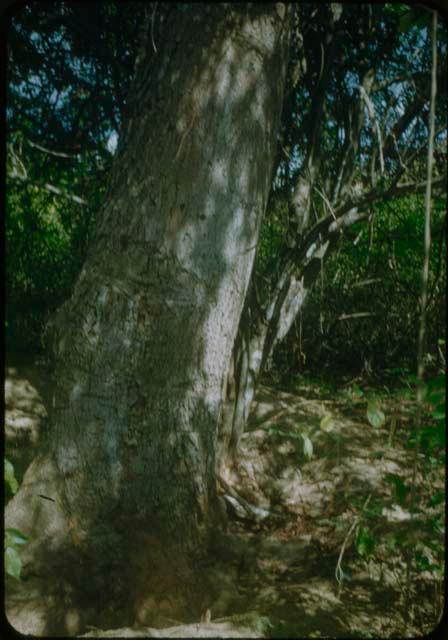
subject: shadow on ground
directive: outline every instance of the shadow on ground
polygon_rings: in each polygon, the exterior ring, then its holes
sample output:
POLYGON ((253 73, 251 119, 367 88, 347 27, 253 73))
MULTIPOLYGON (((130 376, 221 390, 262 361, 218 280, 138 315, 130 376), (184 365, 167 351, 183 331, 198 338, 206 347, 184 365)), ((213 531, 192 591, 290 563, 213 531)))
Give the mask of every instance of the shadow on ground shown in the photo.
MULTIPOLYGON (((338 396, 333 400, 319 396, 318 388, 300 388, 293 394, 262 386, 259 390, 247 432, 243 435, 238 465, 224 471, 224 480, 239 497, 271 513, 262 523, 238 517, 230 520, 228 530, 217 533, 211 543, 216 557, 216 597, 210 605, 200 633, 218 634, 218 626, 225 638, 226 615, 245 615, 250 610, 271 623, 258 632, 248 631, 246 637, 269 635, 273 637, 387 637, 404 634, 406 618, 404 595, 405 565, 403 556, 379 549, 374 559, 361 558, 355 553, 353 532, 364 504, 390 506, 377 513, 378 536, 384 540, 389 532, 406 525, 410 515, 393 502, 392 486, 384 481, 386 474, 395 474, 407 482, 412 472, 412 452, 405 447, 397 434, 392 445, 389 421, 383 428, 373 430, 366 418, 366 402, 338 396), (307 460, 303 450, 303 433, 312 441, 313 457, 307 460), (324 416, 331 416, 331 430, 326 432, 319 427, 324 416), (338 582, 335 575, 339 559, 344 579, 338 582)), ((17 359, 6 364, 6 451, 21 478, 27 466, 44 445, 46 424, 52 393, 49 373, 43 363, 17 359)), ((439 615, 431 576, 424 576, 414 587, 412 598, 412 617, 408 622, 408 635, 419 635, 436 627, 439 615)), ((412 404, 404 403, 397 408, 390 401, 389 412, 400 413, 401 425, 408 425, 412 418, 412 404)))

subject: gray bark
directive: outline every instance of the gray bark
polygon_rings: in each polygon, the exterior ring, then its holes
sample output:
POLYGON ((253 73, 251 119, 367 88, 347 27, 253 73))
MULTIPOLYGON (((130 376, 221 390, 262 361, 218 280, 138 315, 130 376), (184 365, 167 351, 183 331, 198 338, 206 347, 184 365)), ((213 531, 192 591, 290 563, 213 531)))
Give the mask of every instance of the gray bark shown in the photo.
MULTIPOLYGON (((384 89, 375 79, 376 59, 367 57, 359 67, 360 81, 357 92, 353 95, 344 88, 344 69, 333 64, 338 60, 340 40, 345 35, 337 29, 343 6, 332 5, 330 20, 321 45, 322 65, 317 81, 310 91, 312 96, 306 134, 297 137, 297 144, 306 140, 304 158, 297 175, 295 189, 291 194, 290 178, 284 178, 284 190, 290 206, 289 223, 285 250, 288 255, 276 272, 271 274, 271 290, 264 309, 254 303, 254 297, 247 304, 241 321, 235 354, 234 380, 227 385, 230 392, 222 431, 233 456, 246 425, 258 380, 276 343, 286 335, 304 304, 308 294, 323 265, 345 230, 357 222, 368 218, 372 204, 425 190, 427 182, 402 181, 412 163, 424 150, 424 145, 406 143, 404 135, 421 112, 428 99, 414 87, 415 95, 407 100, 404 112, 396 112, 396 121, 392 129, 375 111, 373 95, 384 89), (335 156, 329 159, 322 143, 326 117, 339 118, 339 130, 344 133, 341 149, 335 148, 335 156), (371 129, 372 145, 369 172, 359 162, 361 134, 367 125, 371 129), (338 79, 338 70, 343 72, 339 78, 342 91, 338 94, 339 109, 330 108, 331 116, 326 113, 332 80, 338 79), (313 227, 312 215, 313 211, 322 216, 313 227), (378 178, 385 173, 385 167, 388 175, 386 184, 378 178), (392 163, 393 170, 385 165, 386 160, 392 163)), ((294 147, 294 117, 284 133, 290 149, 294 147)), ((444 183, 445 177, 439 176, 433 179, 433 187, 444 183)), ((281 145, 282 152, 291 160, 285 145, 281 145)), ((382 100, 391 100, 386 93, 382 95, 382 100)), ((365 39, 359 45, 365 47, 365 39)))
POLYGON ((291 251, 284 264, 268 306, 266 310, 259 309, 257 314, 253 296, 248 298, 242 316, 234 355, 235 367, 230 373, 228 387, 231 391, 228 396, 222 432, 228 447, 228 462, 236 457, 240 439, 246 427, 258 382, 266 364, 276 344, 287 335, 298 315, 302 310, 309 294, 324 264, 339 242, 342 229, 368 217, 354 209, 335 220, 330 216, 321 221, 310 230, 299 248, 291 251))
MULTIPOLYGON (((46 493, 66 520, 76 552, 92 559, 96 568, 117 562, 117 556, 125 554, 122 567, 129 561, 129 580, 136 593, 150 587, 170 590, 181 583, 182 565, 170 556, 169 549, 194 544, 209 520, 214 498, 217 433, 232 351, 253 264, 262 214, 268 198, 282 105, 289 37, 290 9, 284 5, 220 4, 166 9, 166 30, 156 50, 148 33, 129 99, 128 123, 118 149, 107 193, 88 256, 70 299, 58 312, 48 332, 54 356, 56 389, 53 400, 49 440, 57 481, 46 493)), ((8 526, 24 525, 25 501, 31 499, 34 468, 10 506, 8 526)), ((25 532, 39 537, 39 514, 25 532)), ((46 544, 56 548, 54 539, 46 544)))
POLYGON ((218 420, 232 348, 253 263, 261 217, 268 196, 285 72, 287 33, 284 7, 258 9, 227 6, 195 10, 176 17, 177 23, 148 80, 137 76, 133 94, 134 101, 124 142, 115 163, 110 190, 100 216, 94 243, 70 301, 61 309, 54 323, 57 387, 54 399, 52 449, 65 485, 65 506, 69 514, 75 514, 81 530, 119 508, 120 517, 140 518, 158 531, 187 534, 206 515, 208 495, 213 485, 214 455, 218 420))

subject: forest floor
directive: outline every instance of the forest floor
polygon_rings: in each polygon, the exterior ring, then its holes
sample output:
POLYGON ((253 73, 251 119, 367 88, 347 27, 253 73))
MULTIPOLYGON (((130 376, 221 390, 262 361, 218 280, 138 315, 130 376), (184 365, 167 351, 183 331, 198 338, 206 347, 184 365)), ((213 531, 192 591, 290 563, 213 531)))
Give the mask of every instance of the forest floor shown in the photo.
MULTIPOLYGON (((261 523, 241 516, 230 517, 227 531, 218 532, 211 544, 218 561, 215 568, 218 591, 204 620, 224 620, 223 616, 255 612, 266 622, 263 633, 271 637, 372 637, 419 636, 436 628, 444 607, 442 575, 434 570, 443 555, 444 532, 440 529, 440 501, 432 507, 431 499, 445 490, 444 468, 419 452, 417 459, 415 494, 426 509, 416 513, 409 508, 415 453, 409 442, 416 416, 416 403, 407 393, 364 390, 354 384, 332 389, 301 379, 289 393, 269 386, 260 386, 247 433, 243 436, 238 464, 224 471, 224 481, 231 494, 271 513, 261 523), (374 393, 387 419, 381 427, 371 427, 366 415, 368 393, 374 393), (407 554, 412 553, 412 572, 407 576, 407 554), (415 558, 425 559, 415 565, 415 558)), ((7 362, 5 383, 6 415, 6 454, 13 463, 19 480, 39 449, 46 422, 51 389, 50 377, 42 363, 25 358, 7 362)))

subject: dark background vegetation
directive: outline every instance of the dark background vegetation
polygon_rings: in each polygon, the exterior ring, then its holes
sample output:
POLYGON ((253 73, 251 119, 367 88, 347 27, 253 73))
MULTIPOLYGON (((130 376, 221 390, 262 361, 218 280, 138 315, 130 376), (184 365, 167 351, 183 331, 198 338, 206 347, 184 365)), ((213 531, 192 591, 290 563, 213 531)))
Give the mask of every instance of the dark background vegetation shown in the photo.
MULTIPOLYGON (((291 196, 314 143, 322 154, 316 183, 320 187, 337 173, 346 142, 338 133, 350 130, 346 114, 356 114, 358 96, 354 89, 367 69, 374 66, 378 82, 392 86, 392 77, 409 73, 413 80, 377 95, 375 109, 387 121, 385 105, 389 99, 392 127, 400 144, 396 154, 390 137, 384 137, 386 172, 378 181, 378 198, 368 206, 369 218, 347 228, 330 257, 321 264, 315 285, 286 337, 276 345, 264 371, 265 381, 295 392, 299 384, 312 378, 321 394, 328 388, 332 399, 343 397, 352 412, 361 408, 371 425, 387 429, 390 447, 404 400, 389 391, 405 387, 412 402, 412 415, 398 439, 400 446, 425 454, 415 460, 428 486, 415 491, 426 533, 425 543, 435 555, 414 557, 418 571, 434 570, 441 591, 444 549, 444 491, 430 478, 433 471, 439 483, 445 465, 444 394, 446 359, 446 193, 439 188, 432 193, 432 242, 429 273, 425 355, 428 396, 436 411, 414 409, 424 244, 424 188, 382 198, 408 156, 413 158, 405 172, 418 184, 426 179, 431 50, 427 9, 400 4, 378 5, 352 4, 340 20, 338 48, 326 87, 327 94, 321 123, 313 110, 319 99, 316 89, 324 73, 323 50, 329 51, 329 4, 298 3, 299 28, 292 59, 299 71, 299 83, 294 84, 295 67, 289 70, 291 88, 285 100, 282 137, 270 200, 261 229, 254 280, 265 308, 287 258, 300 235, 294 224, 291 196)), ((13 17, 8 35, 7 96, 7 182, 5 219, 6 241, 6 356, 45 354, 45 325, 56 308, 69 298, 89 246, 97 215, 107 189, 109 172, 126 112, 126 100, 138 54, 145 9, 149 11, 151 38, 157 43, 161 9, 159 3, 26 3, 13 17)), ((439 67, 436 117, 435 172, 439 178, 446 173, 446 25, 440 19, 438 30, 439 67)), ((366 168, 376 153, 377 142, 366 117, 352 160, 356 182, 367 190, 366 168)), ((356 548, 361 559, 369 558, 375 544, 384 542, 380 507, 357 529, 356 548)), ((397 474, 384 480, 394 485, 393 503, 408 508, 411 489, 397 474)), ((387 558, 416 551, 415 538, 397 536, 387 558)), ((320 193, 314 193, 310 211, 316 222, 328 213, 320 193)), ((280 429, 277 437, 293 437, 280 429)))
MULTIPOLYGON (((8 166, 6 220, 6 335, 8 351, 31 352, 42 350, 43 329, 50 314, 69 296, 85 255, 95 215, 102 199, 116 141, 126 109, 126 96, 133 72, 143 6, 132 3, 57 3, 46 6, 45 12, 30 3, 14 17, 9 35, 7 123, 8 166)), ((275 349, 270 372, 282 378, 305 373, 385 374, 415 367, 423 241, 424 204, 422 193, 376 205, 373 224, 358 223, 327 262, 307 303, 285 340, 275 349)), ((433 208, 433 240, 430 269, 427 348, 429 363, 440 361, 440 340, 445 339, 446 241, 445 199, 436 197, 433 208)), ((281 194, 271 202, 262 231, 257 268, 261 276, 268 277, 275 269, 289 229, 288 202, 281 194)), ((310 19, 304 30, 311 24, 311 8, 303 7, 303 20, 310 19)), ((326 27, 314 14, 317 31, 326 27)), ((309 87, 304 85, 302 95, 305 102, 309 87)))

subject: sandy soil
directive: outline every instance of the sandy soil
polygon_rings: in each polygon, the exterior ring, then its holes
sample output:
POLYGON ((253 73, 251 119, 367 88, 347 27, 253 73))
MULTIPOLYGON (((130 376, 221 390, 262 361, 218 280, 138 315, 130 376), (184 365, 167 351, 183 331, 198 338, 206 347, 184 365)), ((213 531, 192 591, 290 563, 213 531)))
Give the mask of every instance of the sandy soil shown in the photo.
MULTIPOLYGON (((412 451, 405 447, 405 435, 413 419, 414 408, 411 402, 391 400, 385 404, 386 424, 380 429, 372 428, 366 418, 366 400, 353 398, 348 391, 333 397, 323 396, 319 389, 302 385, 292 394, 263 386, 259 391, 248 431, 243 437, 238 466, 225 471, 223 488, 231 516, 229 530, 216 534, 213 544, 217 559, 216 579, 222 590, 207 616, 213 621, 228 615, 255 611, 271 620, 270 634, 274 637, 389 637, 404 634, 407 610, 411 612, 406 635, 420 635, 435 628, 440 615, 441 598, 438 585, 430 574, 423 574, 413 582, 409 608, 405 601, 406 567, 403 555, 389 550, 386 544, 390 533, 409 526, 410 514, 394 500, 391 484, 384 481, 387 473, 397 474, 406 482, 412 473, 412 451), (366 505, 378 509, 375 518, 369 522, 377 541, 375 555, 369 559, 361 559, 353 546, 357 526, 363 526, 367 517, 362 508, 366 505), (232 512, 229 496, 270 513, 262 522, 251 515, 232 512), (313 458, 307 459, 303 451, 303 435, 308 436, 313 446, 313 458), (324 416, 329 416, 327 433, 319 427, 324 416)), ((52 393, 49 373, 42 362, 16 358, 7 362, 5 387, 6 403, 5 429, 7 455, 15 465, 19 479, 44 442, 52 393)), ((445 485, 442 477, 431 482, 441 488, 445 485)), ((426 479, 417 475, 417 481, 423 485, 426 479)))

